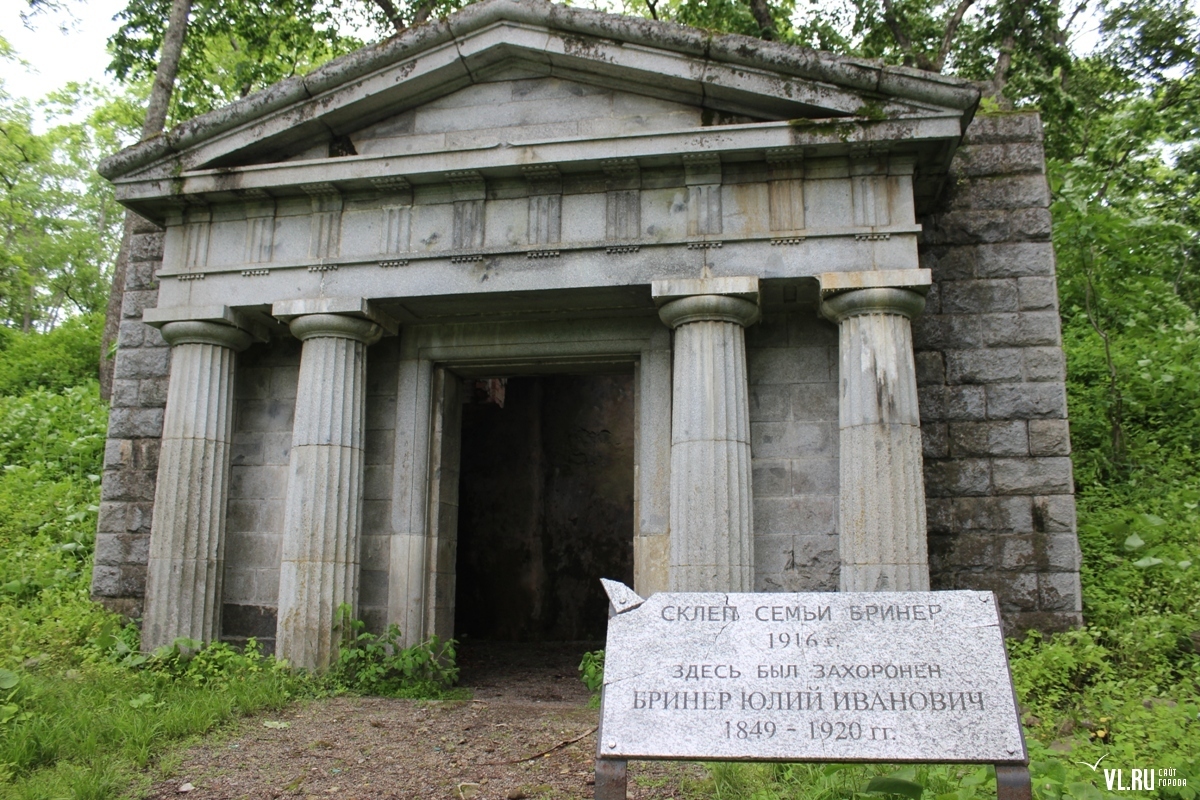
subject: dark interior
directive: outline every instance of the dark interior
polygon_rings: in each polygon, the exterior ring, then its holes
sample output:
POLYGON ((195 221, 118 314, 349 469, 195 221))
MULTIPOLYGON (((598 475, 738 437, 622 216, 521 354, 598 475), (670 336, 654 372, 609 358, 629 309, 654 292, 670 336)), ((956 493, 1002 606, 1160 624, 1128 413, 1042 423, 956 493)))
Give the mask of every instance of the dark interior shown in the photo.
POLYGON ((608 602, 599 582, 601 576, 633 584, 634 409, 632 375, 557 375, 508 378, 501 407, 468 384, 468 401, 463 408, 461 476, 459 491, 455 636, 461 640, 525 641, 529 642, 596 640, 605 638, 608 602))

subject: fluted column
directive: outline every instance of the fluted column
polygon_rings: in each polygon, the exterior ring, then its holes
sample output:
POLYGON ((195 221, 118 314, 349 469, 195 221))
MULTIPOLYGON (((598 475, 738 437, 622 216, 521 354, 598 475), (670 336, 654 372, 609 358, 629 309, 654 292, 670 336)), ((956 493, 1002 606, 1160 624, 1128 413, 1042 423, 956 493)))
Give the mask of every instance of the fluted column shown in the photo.
POLYGON ((361 520, 364 440, 366 347, 380 338, 382 328, 368 320, 333 314, 314 314, 296 317, 290 324, 291 332, 303 342, 289 469, 280 578, 276 642, 276 654, 298 667, 318 671, 327 669, 336 653, 336 609, 343 604, 356 605, 361 520))
POLYGON ((900 288, 880 287, 847 291, 824 299, 822 310, 826 317, 840 324, 840 495, 839 506, 840 588, 844 591, 900 591, 929 589, 925 500, 921 435, 910 319, 924 309, 924 297, 916 292, 900 288))
POLYGON ((748 389, 744 327, 759 319, 758 305, 742 297, 704 294, 675 299, 660 307, 660 318, 675 330, 672 405, 670 532, 670 585, 672 591, 753 591, 754 558, 748 389))
POLYGON ((182 637, 207 642, 218 640, 220 632, 221 588, 224 564, 224 537, 232 432, 232 407, 235 354, 252 343, 251 335, 229 325, 200 321, 174 321, 162 326, 162 336, 172 345, 171 368, 160 453, 149 553, 142 647, 148 652, 182 637))

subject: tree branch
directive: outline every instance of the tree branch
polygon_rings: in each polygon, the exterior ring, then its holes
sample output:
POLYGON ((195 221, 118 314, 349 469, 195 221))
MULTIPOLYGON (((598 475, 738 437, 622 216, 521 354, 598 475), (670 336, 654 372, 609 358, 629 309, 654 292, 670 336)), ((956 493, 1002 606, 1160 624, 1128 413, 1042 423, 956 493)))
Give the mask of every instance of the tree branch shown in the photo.
POLYGON ((425 0, 418 5, 413 17, 410 27, 415 27, 425 23, 430 17, 433 11, 435 4, 432 0, 425 0))
POLYGON ((403 32, 406 27, 398 10, 391 0, 373 0, 383 13, 386 18, 393 27, 397 33, 403 32))
POLYGON ((769 40, 775 40, 777 36, 775 24, 766 0, 749 0, 750 11, 760 29, 759 35, 762 39, 769 40))
POLYGON ((973 4, 974 0, 961 0, 947 23, 942 43, 939 49, 937 57, 933 63, 934 71, 941 73, 944 68, 946 60, 953 44, 954 37, 967 10, 973 4))
POLYGON ((143 141, 161 133, 164 127, 170 99, 174 86, 187 29, 192 0, 173 0, 171 11, 161 50, 161 54, 148 105, 142 135, 143 141))
POLYGON ((912 66, 914 62, 914 56, 911 40, 900 24, 893 7, 892 0, 883 0, 884 16, 884 21, 897 44, 904 53, 904 61, 906 66, 912 66))

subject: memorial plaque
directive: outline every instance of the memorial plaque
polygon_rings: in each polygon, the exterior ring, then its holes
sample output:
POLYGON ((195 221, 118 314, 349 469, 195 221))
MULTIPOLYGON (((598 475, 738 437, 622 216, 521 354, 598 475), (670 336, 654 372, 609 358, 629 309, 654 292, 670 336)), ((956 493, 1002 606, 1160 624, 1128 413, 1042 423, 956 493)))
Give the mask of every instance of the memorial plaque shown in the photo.
POLYGON ((623 585, 605 581, 615 612, 608 626, 599 754, 602 758, 1025 763, 1026 755, 995 600, 991 592, 802 593, 660 593, 643 600, 623 585))

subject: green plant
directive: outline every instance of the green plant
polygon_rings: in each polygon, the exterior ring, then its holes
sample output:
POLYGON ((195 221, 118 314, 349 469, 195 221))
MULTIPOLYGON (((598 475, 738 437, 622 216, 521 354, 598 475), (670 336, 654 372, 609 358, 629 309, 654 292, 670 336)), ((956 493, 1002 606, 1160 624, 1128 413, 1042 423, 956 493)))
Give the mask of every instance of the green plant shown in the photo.
POLYGON ((578 668, 581 680, 592 694, 589 703, 589 707, 598 707, 600 700, 600 692, 603 686, 604 678, 604 672, 605 650, 597 650, 589 652, 585 652, 578 668))
POLYGON ((46 333, 30 332, 25 335, 0 325, 0 395, 18 395, 40 388, 55 393, 75 386, 85 386, 96 377, 103 317, 99 312, 72 317, 46 333))
POLYGON ((352 610, 348 604, 338 608, 341 643, 337 660, 326 680, 333 690, 360 694, 393 697, 434 699, 444 697, 457 681, 455 640, 442 642, 435 636, 426 641, 407 647, 402 646, 400 627, 392 623, 382 636, 368 632, 363 621, 352 618, 352 610))

